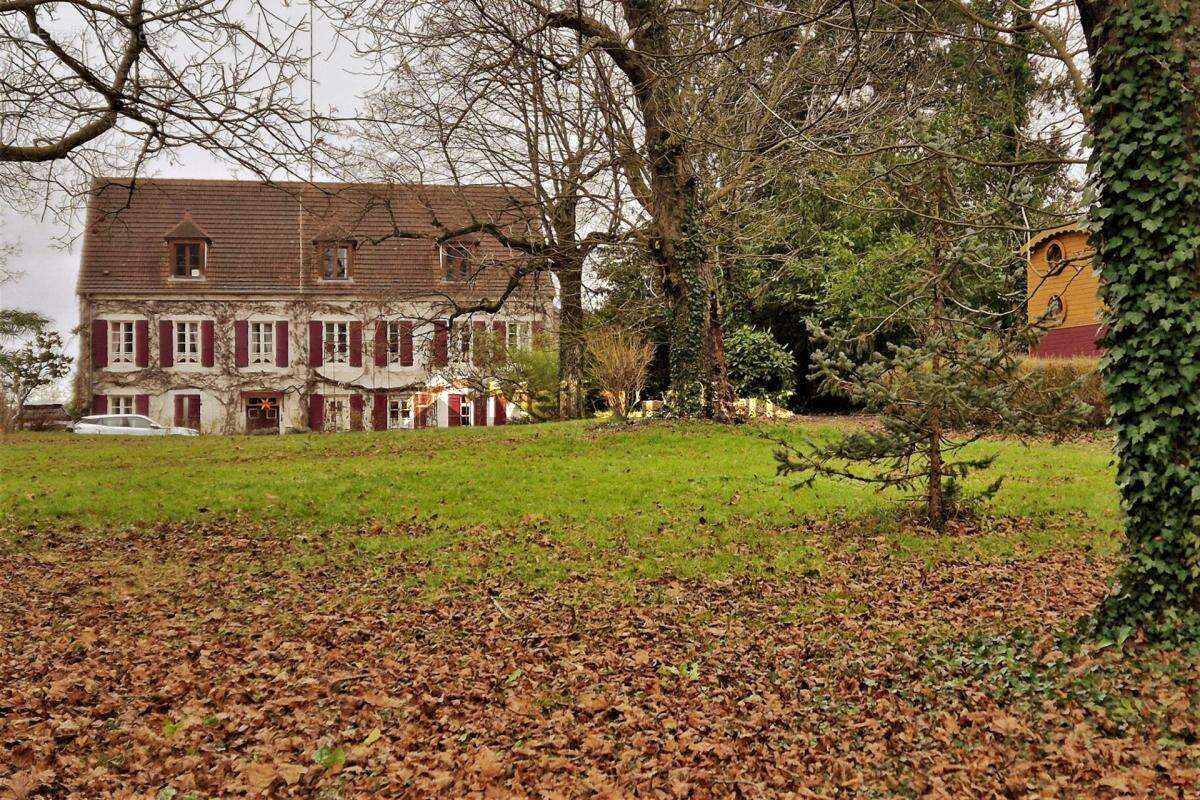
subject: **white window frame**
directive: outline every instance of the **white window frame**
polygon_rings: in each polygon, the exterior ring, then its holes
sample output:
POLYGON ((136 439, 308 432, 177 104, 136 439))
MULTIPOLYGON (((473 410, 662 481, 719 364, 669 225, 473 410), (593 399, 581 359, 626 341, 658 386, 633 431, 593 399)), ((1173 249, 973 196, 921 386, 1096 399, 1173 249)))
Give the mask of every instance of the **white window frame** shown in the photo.
POLYGON ((396 365, 402 363, 401 321, 387 321, 387 363, 391 365, 396 365))
POLYGON ((130 395, 108 395, 109 415, 131 415, 136 413, 136 401, 134 396, 130 395))
POLYGON ((520 349, 527 350, 532 348, 533 332, 532 322, 526 321, 508 321, 506 324, 506 345, 507 349, 520 349))
POLYGON ((330 364, 349 364, 350 346, 349 322, 327 321, 323 323, 322 340, 324 358, 324 362, 330 364))
POLYGON ((389 396, 387 402, 387 426, 388 430, 401 429, 414 429, 414 404, 412 396, 389 396))
POLYGON ((352 257, 352 247, 349 243, 341 242, 330 242, 324 246, 322 254, 322 280, 335 281, 349 281, 352 257))
POLYGON ((133 364, 136 356, 136 326, 134 321, 119 320, 110 322, 109 351, 109 363, 114 364, 133 364))
POLYGON ((327 396, 324 400, 324 431, 329 432, 341 432, 349 430, 349 398, 344 396, 327 396))
POLYGON ((265 366, 275 365, 275 322, 250 321, 248 325, 248 361, 250 365, 265 366))
POLYGON ((174 364, 179 365, 198 365, 201 360, 201 323, 197 321, 175 321, 172 328, 174 353, 174 364))
POLYGON ((459 425, 465 427, 472 427, 476 426, 474 418, 474 406, 473 397, 468 395, 460 395, 459 406, 459 425))

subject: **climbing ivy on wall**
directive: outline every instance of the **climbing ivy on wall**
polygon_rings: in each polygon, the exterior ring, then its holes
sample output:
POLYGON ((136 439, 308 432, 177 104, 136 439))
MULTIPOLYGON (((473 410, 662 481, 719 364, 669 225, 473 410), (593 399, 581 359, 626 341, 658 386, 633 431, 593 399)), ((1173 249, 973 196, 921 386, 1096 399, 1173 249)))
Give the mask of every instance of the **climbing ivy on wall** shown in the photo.
POLYGON ((1099 203, 1094 218, 1103 297, 1109 308, 1104 372, 1116 437, 1119 487, 1127 515, 1126 559, 1119 572, 1117 585, 1094 619, 1102 631, 1144 629, 1152 638, 1171 639, 1200 634, 1200 138, 1196 78, 1188 73, 1199 62, 1197 32, 1190 26, 1191 0, 1174 5, 1151 0, 1132 0, 1112 6, 1100 29, 1093 103, 1094 152, 1092 168, 1099 203))

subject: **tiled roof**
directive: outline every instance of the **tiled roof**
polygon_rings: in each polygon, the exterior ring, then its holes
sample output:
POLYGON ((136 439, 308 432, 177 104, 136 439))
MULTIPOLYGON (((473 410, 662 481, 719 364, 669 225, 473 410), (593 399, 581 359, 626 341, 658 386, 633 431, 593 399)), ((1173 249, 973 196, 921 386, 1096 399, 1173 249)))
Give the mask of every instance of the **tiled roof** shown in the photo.
POLYGON ((426 296, 495 297, 517 263, 515 255, 491 236, 482 236, 481 254, 492 261, 469 286, 444 282, 435 237, 480 222, 494 223, 516 236, 524 232, 520 193, 502 187, 476 186, 278 183, 223 180, 138 179, 132 191, 127 177, 95 180, 89 204, 78 286, 79 293, 264 294, 371 297, 382 299, 426 296), (204 281, 172 280, 168 237, 182 238, 181 229, 191 238, 209 238, 204 281), (357 242, 350 282, 320 282, 316 243, 326 237, 357 242))
POLYGON ((1042 244, 1054 237, 1065 233, 1074 232, 1087 234, 1089 231, 1085 221, 1081 220, 1060 226, 1045 229, 1034 233, 1021 249, 1021 254, 1032 253, 1042 244))

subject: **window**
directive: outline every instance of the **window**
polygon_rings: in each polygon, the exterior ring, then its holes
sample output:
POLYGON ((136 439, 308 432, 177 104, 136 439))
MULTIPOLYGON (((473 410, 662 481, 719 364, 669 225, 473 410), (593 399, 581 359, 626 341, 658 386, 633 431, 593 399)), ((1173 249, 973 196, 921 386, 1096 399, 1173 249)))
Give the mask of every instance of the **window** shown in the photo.
POLYGON ((109 398, 109 406, 112 413, 119 415, 129 415, 134 414, 135 398, 127 395, 111 395, 109 398))
POLYGON ((198 364, 200 360, 200 322, 175 322, 175 353, 174 360, 176 364, 198 364))
POLYGON ((205 253, 205 246, 203 242, 197 241, 182 241, 174 243, 174 265, 173 276, 179 278, 198 278, 203 276, 205 253))
POLYGON ((1052 242, 1047 248, 1046 252, 1047 270, 1047 275, 1052 276, 1060 274, 1065 267, 1066 263, 1061 245, 1056 242, 1052 242))
POLYGON ((474 412, 474 405, 471 397, 465 395, 460 398, 459 418, 461 426, 471 426, 475 424, 473 420, 474 412))
POLYGON ((324 351, 324 359, 326 363, 344 364, 349 362, 349 322, 325 322, 323 343, 324 351))
POLYGON ((326 398, 325 405, 324 430, 329 431, 343 431, 348 429, 346 412, 347 406, 346 401, 340 398, 326 398))
POLYGON ((110 322, 110 363, 117 364, 133 364, 135 357, 135 324, 131 321, 110 322))
POLYGON ((402 359, 402 345, 401 340, 402 334, 401 323, 393 321, 388 323, 387 334, 387 339, 388 355, 387 360, 389 364, 399 364, 402 359))
POLYGON ((389 429, 413 429, 413 405, 411 397, 391 397, 388 401, 388 414, 387 425, 389 429))
POLYGON ((532 345, 532 324, 529 322, 520 322, 508 321, 506 329, 506 345, 508 349, 530 349, 532 345))
POLYGON ((472 351, 472 342, 474 334, 470 320, 454 321, 451 326, 449 341, 449 360, 453 363, 470 363, 472 351))
POLYGON ((1065 305, 1060 295, 1054 295, 1049 298, 1044 318, 1047 323, 1053 325, 1061 324, 1065 318, 1065 305))
POLYGON ((462 282, 469 280, 472 276, 473 263, 477 249, 473 243, 463 242, 451 242, 441 245, 440 249, 444 279, 448 281, 462 282))
POLYGON ((249 327, 249 363, 253 365, 272 365, 275 359, 274 348, 274 322, 250 322, 249 327))
POLYGON ((349 278, 353 249, 352 243, 347 242, 327 243, 323 249, 323 271, 322 276, 324 280, 345 280, 349 278))

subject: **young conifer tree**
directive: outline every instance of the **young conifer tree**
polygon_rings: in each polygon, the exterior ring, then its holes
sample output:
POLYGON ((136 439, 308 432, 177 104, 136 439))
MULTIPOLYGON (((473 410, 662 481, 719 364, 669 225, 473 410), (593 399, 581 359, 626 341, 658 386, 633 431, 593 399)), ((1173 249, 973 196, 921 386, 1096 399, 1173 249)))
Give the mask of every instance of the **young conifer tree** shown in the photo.
MULTIPOLYGON (((839 395, 877 417, 877 425, 840 434, 833 441, 794 445, 781 441, 775 455, 779 474, 800 475, 800 485, 810 485, 817 476, 829 476, 909 492, 918 518, 940 533, 950 519, 970 511, 971 501, 992 495, 999 487, 999 479, 980 488, 972 498, 963 488, 963 478, 992 464, 996 455, 974 444, 993 431, 1035 434, 1066 431, 1085 409, 1063 393, 1029 385, 1035 377, 1018 375, 1019 362, 1028 352, 1032 331, 1025 323, 1023 296, 1012 291, 1011 270, 1022 268, 1008 233, 995 224, 998 196, 986 188, 992 177, 963 160, 930 157, 928 151, 902 154, 865 195, 863 205, 904 209, 919 218, 927 235, 911 237, 906 269, 886 304, 862 321, 867 325, 820 334, 826 345, 815 355, 814 372, 826 391, 839 395), (875 338, 888 329, 894 333, 880 346, 875 338)), ((949 153, 953 144, 934 144, 949 153)))

